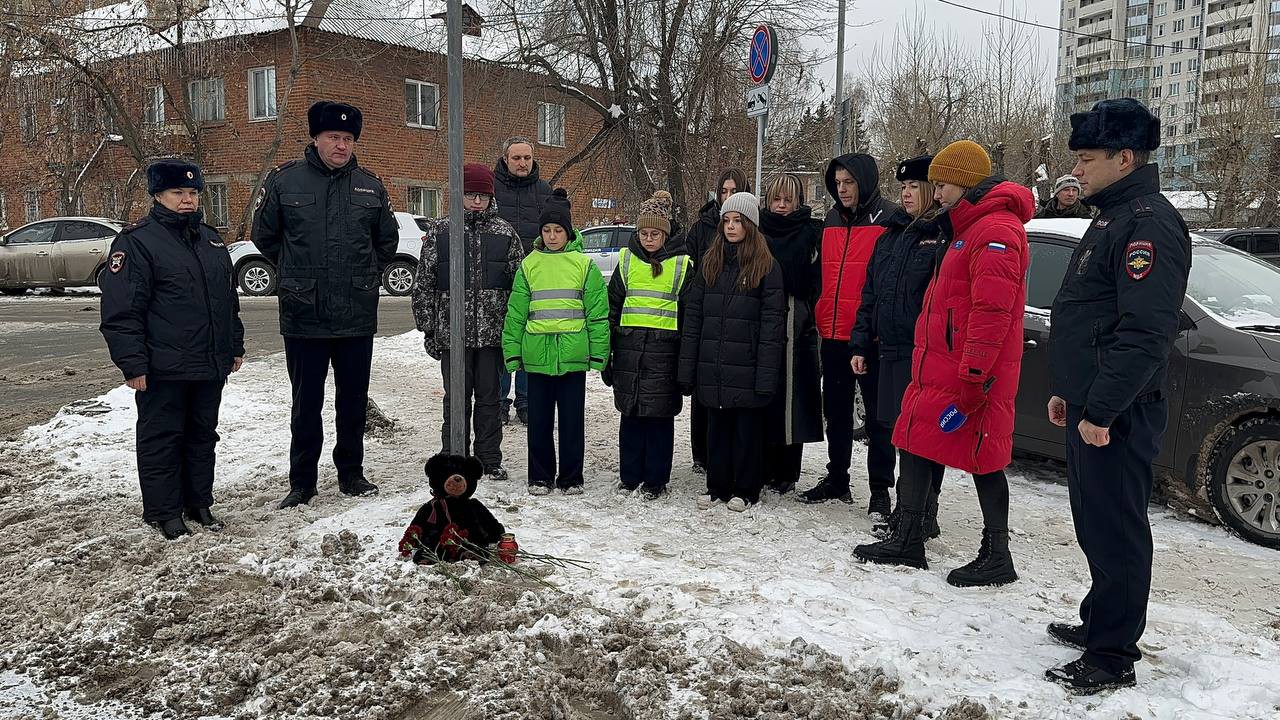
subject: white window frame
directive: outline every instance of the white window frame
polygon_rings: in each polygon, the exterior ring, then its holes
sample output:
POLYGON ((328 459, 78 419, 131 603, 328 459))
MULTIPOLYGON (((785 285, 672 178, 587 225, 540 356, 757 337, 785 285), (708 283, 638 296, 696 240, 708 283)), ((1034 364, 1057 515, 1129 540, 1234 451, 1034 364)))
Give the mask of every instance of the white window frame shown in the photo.
POLYGON ((149 86, 144 89, 143 126, 153 128, 160 127, 165 124, 165 94, 163 86, 149 86))
POLYGON ((24 202, 25 223, 29 223, 34 222, 40 219, 40 214, 39 191, 35 189, 28 189, 25 191, 24 202))
POLYGON ((441 194, 439 188, 424 186, 409 186, 408 191, 408 212, 416 216, 421 216, 434 219, 440 217, 441 201, 441 194), (428 209, 428 205, 433 206, 428 209))
POLYGON ((247 91, 248 97, 247 106, 249 122, 267 121, 276 119, 278 112, 277 100, 276 70, 275 66, 264 66, 247 70, 247 91), (255 99, 255 77, 262 77, 265 84, 269 81, 269 87, 264 89, 264 100, 270 106, 266 108, 258 108, 255 99))
POLYGON ((38 112, 33 91, 25 94, 20 101, 21 105, 19 119, 21 139, 25 142, 35 141, 38 131, 38 112))
POLYGON ((220 229, 228 228, 230 219, 229 200, 229 190, 226 182, 206 182, 205 189, 206 193, 209 224, 220 229))
POLYGON ((120 209, 118 188, 114 185, 101 185, 100 210, 103 216, 114 219, 118 219, 120 209))
POLYGON ((564 147, 566 138, 565 125, 565 106, 552 103, 540 103, 538 105, 538 144, 554 147, 564 147), (551 123, 558 119, 558 128, 554 128, 551 123), (552 133, 554 129, 558 129, 558 136, 552 133))
POLYGON ((225 82, 221 77, 193 80, 188 83, 188 91, 191 102, 191 113, 193 121, 200 123, 217 123, 226 121, 225 82))
POLYGON ((407 94, 412 87, 416 94, 417 118, 410 118, 408 114, 408 108, 406 105, 406 126, 425 129, 437 129, 439 124, 440 93, 438 84, 407 78, 404 82, 404 87, 407 94), (426 107, 423 96, 424 88, 431 88, 433 99, 431 106, 431 124, 416 121, 422 119, 423 112, 426 107))

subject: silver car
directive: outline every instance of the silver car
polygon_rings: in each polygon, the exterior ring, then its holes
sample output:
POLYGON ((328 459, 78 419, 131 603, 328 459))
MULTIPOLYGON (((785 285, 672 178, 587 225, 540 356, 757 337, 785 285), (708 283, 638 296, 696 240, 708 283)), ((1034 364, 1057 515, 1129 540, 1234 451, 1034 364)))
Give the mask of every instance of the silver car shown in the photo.
POLYGON ((10 295, 20 295, 30 289, 39 287, 64 288, 96 285, 96 278, 105 263, 111 243, 124 226, 116 220, 98 217, 54 217, 24 225, 0 237, 0 292, 10 295))

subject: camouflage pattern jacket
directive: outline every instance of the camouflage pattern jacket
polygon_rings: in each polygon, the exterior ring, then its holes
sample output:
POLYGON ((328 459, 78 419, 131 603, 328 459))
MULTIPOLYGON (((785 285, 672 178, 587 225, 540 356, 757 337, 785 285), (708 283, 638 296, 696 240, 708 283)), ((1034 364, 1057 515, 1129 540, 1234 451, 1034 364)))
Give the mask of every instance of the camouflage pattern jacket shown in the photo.
MULTIPOLYGON (((495 201, 486 210, 464 213, 464 238, 466 250, 465 346, 469 348, 501 347, 503 327, 512 283, 524 256, 523 246, 514 228, 499 216, 495 201)), ((452 235, 448 219, 442 218, 431 223, 425 235, 412 293, 412 307, 418 329, 424 333, 424 347, 430 356, 437 359, 448 349, 450 338, 449 313, 449 243, 452 235)))

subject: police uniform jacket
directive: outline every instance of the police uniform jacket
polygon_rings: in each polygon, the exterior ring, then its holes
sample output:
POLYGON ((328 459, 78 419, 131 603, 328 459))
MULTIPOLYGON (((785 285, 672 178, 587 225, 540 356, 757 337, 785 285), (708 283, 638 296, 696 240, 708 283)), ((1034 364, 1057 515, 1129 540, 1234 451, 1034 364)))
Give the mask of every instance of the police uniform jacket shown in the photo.
POLYGON ((1191 245, 1187 227, 1179 214, 1159 191, 1158 166, 1149 163, 1088 199, 1100 212, 1076 248, 1053 307, 1049 354, 1052 392, 1070 404, 1084 407, 1084 417, 1097 426, 1107 427, 1133 402, 1159 399, 1165 380, 1168 358, 1177 331, 1191 262, 1191 245))
POLYGON ((304 159, 284 163, 270 174, 256 202, 252 240, 265 257, 276 266, 279 278, 278 290, 281 334, 291 338, 329 338, 370 336, 376 333, 379 290, 382 271, 394 258, 398 245, 398 229, 384 186, 376 175, 358 165, 355 156, 342 168, 330 169, 321 161, 313 145, 309 145, 304 159))
POLYGON ((156 203, 148 216, 124 229, 113 242, 106 266, 99 275, 99 285, 102 291, 100 329, 108 345, 111 358, 127 379, 146 375, 149 380, 222 380, 230 373, 234 358, 244 356, 243 331, 229 253, 215 229, 200 223, 200 213, 177 214, 156 203))

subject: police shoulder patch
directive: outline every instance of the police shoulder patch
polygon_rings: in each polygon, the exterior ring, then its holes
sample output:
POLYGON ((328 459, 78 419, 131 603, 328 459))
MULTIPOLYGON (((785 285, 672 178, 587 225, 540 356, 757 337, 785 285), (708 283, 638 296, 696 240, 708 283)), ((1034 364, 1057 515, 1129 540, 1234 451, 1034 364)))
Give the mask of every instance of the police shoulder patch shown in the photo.
POLYGON ((1104 229, 1108 226, 1110 222, 1110 218, 1099 218, 1094 221, 1094 227, 1100 229, 1104 229))
POLYGON ((1155 250, 1153 245, 1150 241, 1140 240, 1135 240, 1128 243, 1125 252, 1125 269, 1130 278, 1134 280, 1141 280, 1148 276, 1153 269, 1155 257, 1155 250))
POLYGON ((123 269, 125 263, 126 255, 125 251, 114 251, 109 258, 108 267, 111 273, 115 274, 119 272, 123 269))

